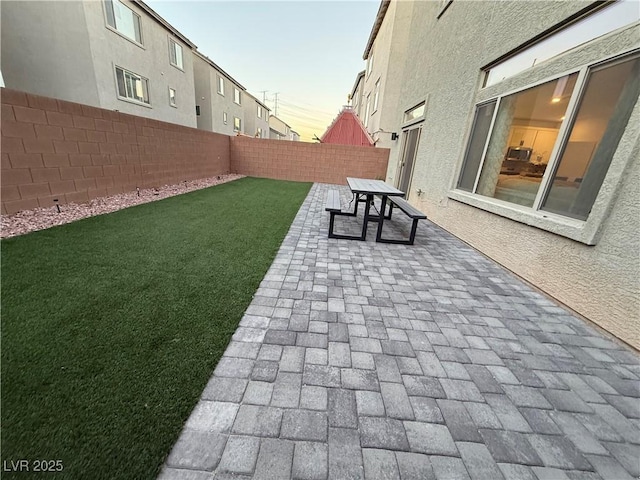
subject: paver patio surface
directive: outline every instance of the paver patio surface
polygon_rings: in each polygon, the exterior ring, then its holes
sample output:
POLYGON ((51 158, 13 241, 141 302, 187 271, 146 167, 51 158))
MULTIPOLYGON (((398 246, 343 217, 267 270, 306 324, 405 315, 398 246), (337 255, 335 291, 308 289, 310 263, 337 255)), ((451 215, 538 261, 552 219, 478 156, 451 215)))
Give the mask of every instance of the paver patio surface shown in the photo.
MULTIPOLYGON (((164 466, 161 479, 439 479, 561 479, 582 480, 639 478, 640 474, 640 360, 638 354, 614 341, 428 220, 420 222, 415 246, 376 244, 373 223, 366 242, 327 239, 328 215, 323 209, 328 185, 314 184, 275 259, 164 466)), ((409 224, 398 211, 384 230, 408 233, 409 224)), ((349 224, 357 230, 356 218, 339 218, 335 224, 349 224)), ((339 187, 345 206, 350 198, 347 187, 339 187)))

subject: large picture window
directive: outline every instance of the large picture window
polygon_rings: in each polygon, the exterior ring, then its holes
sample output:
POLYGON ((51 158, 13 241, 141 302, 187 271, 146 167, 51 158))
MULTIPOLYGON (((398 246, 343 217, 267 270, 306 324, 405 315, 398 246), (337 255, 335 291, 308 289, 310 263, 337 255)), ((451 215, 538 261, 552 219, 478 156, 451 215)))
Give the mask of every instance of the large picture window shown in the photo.
POLYGON ((475 193, 531 207, 533 204, 549 161, 577 79, 577 74, 572 74, 514 94, 501 98, 475 193))
POLYGON ((128 71, 116 66, 116 75, 118 94, 119 97, 138 102, 148 104, 150 103, 148 91, 149 91, 148 79, 129 71, 128 71))
POLYGON ((126 37, 142 45, 142 39, 140 21, 139 15, 134 12, 129 8, 116 0, 106 0, 104 3, 107 21, 108 25, 126 37))
POLYGON ((514 93, 507 94, 477 106, 474 120, 457 186, 458 189, 536 210, 541 210, 585 221, 591 210, 640 92, 640 56, 637 52, 606 62, 584 67, 577 71, 514 93))
POLYGON ((542 205, 542 209, 582 220, 586 220, 604 179, 625 127, 640 93, 640 56, 635 58, 592 69, 589 76, 576 114, 573 119, 568 137, 554 171, 549 191, 542 205))

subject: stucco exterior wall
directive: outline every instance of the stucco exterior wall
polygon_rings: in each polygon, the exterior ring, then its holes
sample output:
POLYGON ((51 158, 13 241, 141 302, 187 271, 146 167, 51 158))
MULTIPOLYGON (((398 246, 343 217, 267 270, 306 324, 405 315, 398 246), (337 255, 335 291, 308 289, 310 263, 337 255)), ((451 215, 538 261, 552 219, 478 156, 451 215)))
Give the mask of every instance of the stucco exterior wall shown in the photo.
POLYGON ((143 42, 142 47, 115 32, 107 27, 104 11, 103 2, 85 1, 83 5, 88 29, 90 33, 90 40, 95 76, 100 102, 100 107, 192 127, 196 127, 195 96, 191 48, 158 23, 136 5, 130 2, 123 2, 140 16, 143 42), (115 66, 122 67, 148 79, 150 106, 143 105, 118 98, 115 71, 115 66), (169 49, 169 37, 182 46, 184 68, 180 69, 170 64, 169 49), (176 108, 169 104, 169 87, 176 89, 176 108))
POLYGON ((247 94, 236 84, 207 61, 194 53, 192 57, 194 68, 195 95, 201 112, 197 124, 197 128, 227 135, 236 135, 234 128, 234 117, 241 118, 241 133, 245 133, 245 102, 256 103, 251 97, 247 98, 247 94), (234 103, 234 88, 238 88, 241 92, 242 98, 242 105, 234 103), (224 82, 224 94, 218 93, 218 78, 222 78, 224 82), (224 122, 223 112, 227 112, 227 123, 224 122))
POLYGON ((41 95, 189 126, 196 126, 194 85, 191 48, 176 37, 136 5, 125 0, 126 5, 140 15, 143 47, 107 28, 103 2, 87 1, 42 2, 20 1, 3 2, 0 6, 2 19, 2 69, 6 86, 41 95), (115 69, 116 65, 149 79, 149 106, 118 99, 115 69), (183 47, 184 70, 180 70, 169 63, 169 36, 183 47), (176 89, 177 107, 169 105, 169 87, 176 89))
POLYGON ((389 6, 371 49, 374 58, 373 67, 370 75, 366 75, 361 83, 361 106, 356 110, 363 123, 365 119, 367 94, 370 95, 370 116, 367 128, 378 147, 393 149, 397 148, 397 140, 392 140, 390 135, 394 132, 399 133, 397 126, 400 120, 398 104, 403 100, 401 94, 403 82, 403 72, 405 65, 407 44, 410 40, 410 29, 413 7, 416 2, 408 1, 392 1, 389 6), (377 110, 374 111, 375 85, 378 80, 380 84, 377 110))
POLYGON ((85 14, 82 3, 75 1, 56 2, 46 1, 2 1, 0 5, 1 27, 1 68, 6 86, 40 95, 75 101, 94 106, 99 106, 99 97, 95 77, 85 14))
MULTIPOLYGON (((427 98, 427 107, 408 200, 427 214, 430 219, 576 311, 635 347, 640 347, 640 294, 638 286, 640 275, 640 245, 636 236, 640 228, 640 215, 638 209, 638 153, 640 108, 637 104, 595 206, 605 219, 597 225, 586 225, 598 230, 597 245, 590 246, 527 224, 532 222, 524 215, 513 220, 450 198, 460 169, 476 103, 508 88, 520 88, 570 69, 638 46, 638 29, 618 32, 584 45, 495 86, 480 90, 483 66, 584 7, 584 2, 454 2, 440 19, 435 18, 439 10, 437 2, 414 2, 411 29, 401 90, 402 101, 396 115, 427 98)), ((399 144, 391 153, 387 177, 393 183, 400 152, 399 144)))
POLYGON ((243 94, 244 122, 244 126, 243 127, 244 133, 252 137, 256 135, 258 127, 262 130, 262 134, 260 138, 268 138, 269 132, 268 118, 269 112, 266 108, 260 105, 262 109, 262 114, 260 118, 257 115, 257 109, 259 105, 256 99, 245 91, 243 94))
POLYGON ((209 64, 193 53, 192 57, 194 73, 194 86, 196 101, 196 105, 200 106, 200 115, 196 116, 197 123, 196 128, 213 132, 212 105, 211 97, 215 94, 215 86, 211 86, 212 77, 210 70, 211 68, 209 64))

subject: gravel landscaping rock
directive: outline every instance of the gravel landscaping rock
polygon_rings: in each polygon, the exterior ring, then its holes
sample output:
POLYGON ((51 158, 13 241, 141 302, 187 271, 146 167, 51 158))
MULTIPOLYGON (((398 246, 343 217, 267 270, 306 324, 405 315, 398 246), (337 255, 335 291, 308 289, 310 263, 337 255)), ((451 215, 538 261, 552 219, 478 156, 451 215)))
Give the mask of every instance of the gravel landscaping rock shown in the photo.
POLYGON ((241 175, 230 174, 195 180, 172 185, 166 185, 158 188, 142 189, 138 191, 131 192, 93 199, 88 203, 78 204, 72 203, 61 205, 59 213, 56 206, 23 211, 10 215, 1 215, 0 238, 7 238, 72 222, 80 219, 112 212, 136 205, 150 202, 236 180, 245 176, 241 175))

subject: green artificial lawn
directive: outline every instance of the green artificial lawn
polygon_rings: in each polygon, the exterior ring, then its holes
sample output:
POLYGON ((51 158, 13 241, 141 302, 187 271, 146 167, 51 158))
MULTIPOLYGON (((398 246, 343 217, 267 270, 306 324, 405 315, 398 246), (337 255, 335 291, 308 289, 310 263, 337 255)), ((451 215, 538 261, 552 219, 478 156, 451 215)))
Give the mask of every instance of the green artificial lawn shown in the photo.
POLYGON ((2 461, 63 460, 62 478, 150 479, 155 478, 268 268, 309 189, 311 184, 249 178, 6 240, 1 241, 2 293, 2 461))

